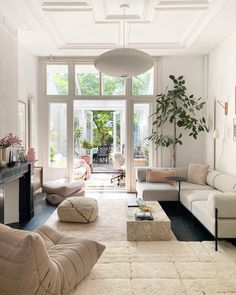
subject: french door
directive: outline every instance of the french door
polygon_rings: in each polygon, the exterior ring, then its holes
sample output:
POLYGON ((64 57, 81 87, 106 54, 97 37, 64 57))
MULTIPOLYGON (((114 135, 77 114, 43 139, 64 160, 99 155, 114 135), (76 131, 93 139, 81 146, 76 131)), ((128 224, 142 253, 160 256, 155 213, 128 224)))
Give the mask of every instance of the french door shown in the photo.
MULTIPOLYGON (((147 138, 151 131, 151 120, 150 115, 152 112, 152 102, 125 100, 122 108, 114 108, 113 116, 112 131, 114 140, 113 143, 113 151, 124 153, 126 160, 126 189, 129 191, 135 191, 135 176, 137 167, 151 166, 156 164, 155 151, 147 138)), ((48 121, 46 133, 48 134, 46 144, 46 153, 47 179, 50 180, 64 177, 68 177, 72 179, 74 164, 74 153, 78 151, 75 146, 75 134, 74 130, 75 126, 74 115, 82 117, 83 124, 82 129, 86 138, 92 142, 94 138, 92 123, 92 114, 91 107, 83 112, 79 108, 75 109, 73 101, 67 102, 48 102, 48 121)))

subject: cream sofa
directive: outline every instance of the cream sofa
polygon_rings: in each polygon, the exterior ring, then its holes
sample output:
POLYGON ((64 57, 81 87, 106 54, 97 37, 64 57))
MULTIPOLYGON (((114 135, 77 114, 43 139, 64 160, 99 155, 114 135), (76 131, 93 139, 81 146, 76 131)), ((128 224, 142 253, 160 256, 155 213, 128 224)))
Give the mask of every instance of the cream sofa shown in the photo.
MULTIPOLYGON (((206 178, 206 185, 200 185, 187 182, 187 168, 172 168, 176 170, 176 176, 184 177, 185 181, 181 181, 180 201, 208 230, 211 234, 215 236, 217 251, 217 242, 218 238, 236 238, 236 176, 233 176, 216 171, 209 171, 206 178)), ((136 178, 136 186, 137 196, 145 200, 168 201, 178 201, 178 184, 173 185, 166 183, 150 183, 146 182, 146 172, 147 168, 141 167, 143 168, 137 168, 136 178)), ((165 168, 151 168, 154 169, 167 169, 165 168)))

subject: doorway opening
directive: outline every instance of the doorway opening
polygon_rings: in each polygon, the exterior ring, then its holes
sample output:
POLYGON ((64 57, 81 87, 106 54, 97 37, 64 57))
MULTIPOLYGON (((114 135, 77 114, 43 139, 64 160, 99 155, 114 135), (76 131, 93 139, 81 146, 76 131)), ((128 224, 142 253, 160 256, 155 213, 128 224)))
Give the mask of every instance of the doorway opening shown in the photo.
POLYGON ((86 184, 86 189, 113 190, 124 190, 126 186, 125 177, 125 116, 126 102, 123 100, 75 100, 74 103, 74 159, 73 176, 75 180, 81 178, 82 168, 87 169, 86 184), (123 159, 123 163, 121 166, 116 160, 116 156, 118 155, 123 159))

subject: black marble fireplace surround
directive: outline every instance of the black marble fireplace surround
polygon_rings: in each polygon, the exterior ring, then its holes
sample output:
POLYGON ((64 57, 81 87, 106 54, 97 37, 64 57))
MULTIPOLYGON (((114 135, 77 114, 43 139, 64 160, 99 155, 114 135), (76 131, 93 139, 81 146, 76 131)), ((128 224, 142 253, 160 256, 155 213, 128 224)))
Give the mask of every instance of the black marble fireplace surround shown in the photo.
POLYGON ((6 167, 0 169, 0 223, 4 223, 4 204, 7 197, 5 194, 5 184, 13 181, 19 179, 19 221, 22 222, 30 220, 34 215, 33 189, 33 168, 34 162, 26 162, 24 163, 19 163, 12 167, 6 167))

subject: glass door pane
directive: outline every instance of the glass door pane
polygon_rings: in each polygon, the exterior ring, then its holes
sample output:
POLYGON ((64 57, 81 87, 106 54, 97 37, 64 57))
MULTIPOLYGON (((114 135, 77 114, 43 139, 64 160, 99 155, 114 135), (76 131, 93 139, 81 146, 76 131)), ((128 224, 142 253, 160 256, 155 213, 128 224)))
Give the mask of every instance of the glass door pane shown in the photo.
POLYGON ((67 103, 50 103, 49 114, 49 145, 48 156, 49 154, 48 161, 49 167, 62 168, 67 168, 67 103))
POLYGON ((148 166, 149 164, 149 141, 147 140, 149 129, 149 104, 147 103, 135 103, 134 105, 133 126, 133 165, 134 167, 141 166, 148 166))

